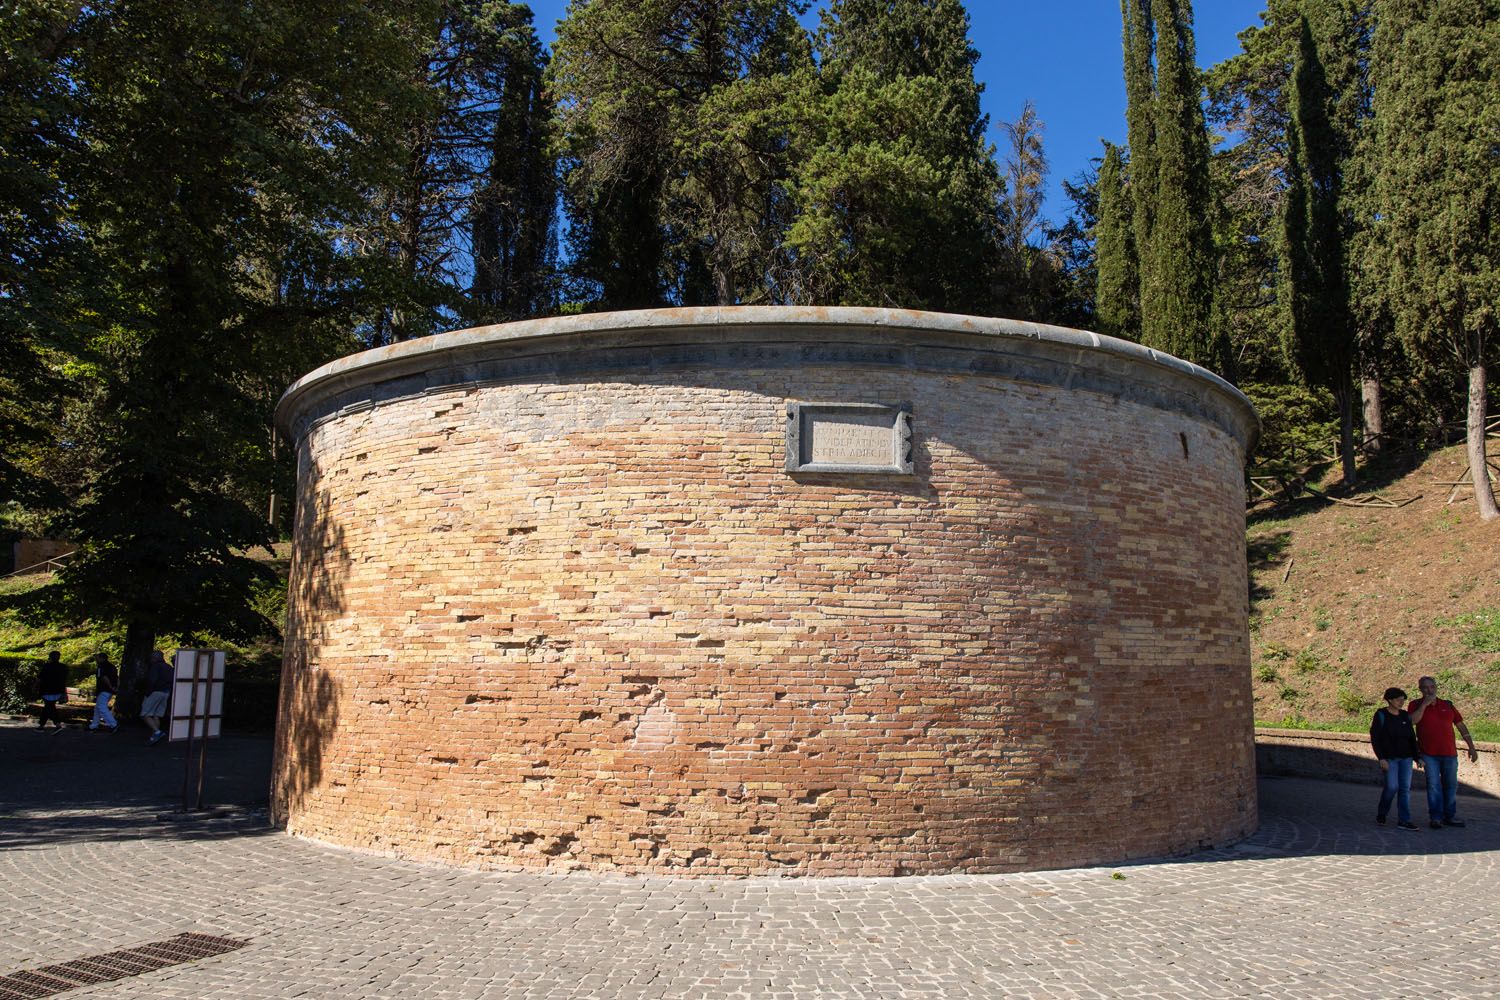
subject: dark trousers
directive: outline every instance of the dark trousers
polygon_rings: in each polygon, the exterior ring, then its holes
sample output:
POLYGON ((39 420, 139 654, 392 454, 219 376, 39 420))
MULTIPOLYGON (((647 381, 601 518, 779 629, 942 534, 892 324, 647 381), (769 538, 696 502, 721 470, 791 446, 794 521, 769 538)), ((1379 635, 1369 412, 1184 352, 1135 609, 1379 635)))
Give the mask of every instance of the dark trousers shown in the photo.
POLYGON ((45 727, 46 723, 50 718, 60 729, 64 725, 63 721, 58 710, 59 702, 51 700, 44 700, 39 722, 39 727, 45 727))

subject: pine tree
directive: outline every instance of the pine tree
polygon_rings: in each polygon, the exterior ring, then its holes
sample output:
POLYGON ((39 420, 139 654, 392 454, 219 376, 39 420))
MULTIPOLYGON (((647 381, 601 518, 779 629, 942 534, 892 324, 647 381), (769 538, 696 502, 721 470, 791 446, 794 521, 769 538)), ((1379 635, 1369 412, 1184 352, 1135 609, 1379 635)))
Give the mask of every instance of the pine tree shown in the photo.
POLYGON ((1493 0, 1378 0, 1372 69, 1376 136, 1373 202, 1379 224, 1372 268, 1386 275, 1384 299, 1390 310, 1396 333, 1413 356, 1435 373, 1460 367, 1468 373, 1468 453, 1477 506, 1483 520, 1499 518, 1486 459, 1487 365, 1494 342, 1500 298, 1500 159, 1496 153, 1500 124, 1500 5, 1493 0))
POLYGON ((795 218, 787 235, 789 301, 823 304, 879 305, 987 313, 995 307, 998 266, 997 204, 1002 186, 978 101, 982 88, 973 75, 978 56, 969 39, 969 18, 959 0, 835 0, 824 9, 817 39, 818 77, 802 93, 792 120, 792 190, 795 218))
POLYGON ((1099 331, 1115 336, 1135 340, 1139 338, 1139 316, 1138 312, 1139 278, 1131 206, 1124 180, 1125 164, 1119 147, 1107 142, 1097 181, 1098 195, 1097 219, 1094 230, 1097 278, 1095 297, 1095 315, 1099 331))
POLYGON ((72 146, 77 128, 77 95, 69 84, 66 67, 80 35, 80 24, 95 17, 92 11, 56 0, 24 0, 6 10, 4 31, 0 33, 0 442, 0 528, 8 517, 58 502, 56 491, 37 466, 37 453, 44 449, 58 415, 59 381, 50 357, 73 346, 72 326, 64 319, 71 278, 91 268, 86 246, 70 223, 69 199, 60 177, 60 165, 72 146))
POLYGON ((81 546, 49 593, 71 619, 125 627, 124 700, 127 715, 135 698, 130 679, 143 669, 158 634, 244 638, 271 627, 250 604, 256 582, 268 572, 244 552, 268 540, 265 518, 246 498, 265 489, 265 403, 257 367, 267 355, 295 355, 308 321, 348 326, 356 312, 361 279, 344 237, 368 229, 368 191, 389 180, 399 127, 420 95, 405 73, 421 42, 406 19, 410 4, 334 2, 317 6, 155 0, 107 9, 80 30, 68 84, 79 103, 76 144, 61 166, 73 219, 98 265, 68 319, 91 339, 74 366, 91 419, 79 421, 71 448, 90 457, 82 493, 72 499, 64 526, 81 546))
POLYGON ((427 50, 418 54, 407 77, 425 90, 426 98, 403 128, 405 167, 395 182, 378 191, 378 229, 366 238, 381 248, 380 306, 368 338, 377 345, 424 336, 466 321, 519 317, 549 308, 544 290, 552 286, 549 254, 555 198, 547 121, 551 110, 541 93, 542 52, 527 6, 500 0, 445 0, 435 12, 427 50), (521 288, 524 303, 514 301, 521 288))
POLYGON ((784 173, 785 129, 776 118, 786 79, 807 57, 805 36, 795 19, 802 6, 789 0, 643 0, 637 3, 574 0, 561 24, 549 75, 558 102, 565 191, 577 273, 598 288, 597 305, 614 308, 666 304, 730 304, 764 297, 770 252, 779 239, 777 180, 784 173))
POLYGON ((1003 166, 1005 183, 999 218, 999 234, 1001 254, 1001 297, 1003 314, 1019 319, 1043 321, 1051 318, 1056 279, 1055 264, 1048 247, 1034 245, 1043 228, 1041 212, 1048 165, 1042 139, 1044 125, 1038 117, 1033 102, 1026 100, 1016 121, 1001 123, 1005 139, 1003 166))

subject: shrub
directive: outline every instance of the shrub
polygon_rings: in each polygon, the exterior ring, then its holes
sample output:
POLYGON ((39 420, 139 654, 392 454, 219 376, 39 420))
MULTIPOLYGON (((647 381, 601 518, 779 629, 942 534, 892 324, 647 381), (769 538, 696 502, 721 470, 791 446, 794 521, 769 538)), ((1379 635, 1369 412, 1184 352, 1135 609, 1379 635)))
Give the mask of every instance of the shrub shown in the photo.
POLYGON ((1449 618, 1437 620, 1439 625, 1458 626, 1466 629, 1460 640, 1465 648, 1477 652, 1500 652, 1500 609, 1489 608, 1449 618))
POLYGON ((1256 667, 1254 675, 1256 680, 1263 683, 1274 683, 1280 678, 1277 670, 1272 664, 1266 663, 1262 663, 1256 667))
POLYGON ((1296 655, 1293 665, 1298 673, 1307 674, 1316 672, 1327 666, 1317 651, 1312 647, 1308 647, 1296 655))
POLYGON ((1336 702, 1339 708, 1347 714, 1356 714, 1373 705, 1373 701, 1348 688, 1340 688, 1337 693, 1336 702))
POLYGON ((26 705, 33 699, 40 661, 32 657, 0 653, 0 713, 17 714, 24 712, 26 705))

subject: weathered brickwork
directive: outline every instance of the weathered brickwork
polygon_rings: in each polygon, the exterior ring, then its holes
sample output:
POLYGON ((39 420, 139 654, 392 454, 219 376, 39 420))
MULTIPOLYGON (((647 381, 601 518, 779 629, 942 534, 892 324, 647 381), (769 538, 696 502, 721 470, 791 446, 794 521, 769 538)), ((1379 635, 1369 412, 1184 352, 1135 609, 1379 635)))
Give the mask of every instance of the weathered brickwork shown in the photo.
POLYGON ((299 501, 273 811, 293 834, 403 856, 478 865, 728 874, 854 875, 1000 871, 1100 863, 1225 843, 1250 833, 1256 819, 1243 548, 1242 441, 1200 417, 1107 395, 993 377, 810 364, 456 385, 393 398, 314 423, 299 443, 299 501), (784 472, 783 415, 791 399, 911 403, 915 475, 848 476, 784 472))

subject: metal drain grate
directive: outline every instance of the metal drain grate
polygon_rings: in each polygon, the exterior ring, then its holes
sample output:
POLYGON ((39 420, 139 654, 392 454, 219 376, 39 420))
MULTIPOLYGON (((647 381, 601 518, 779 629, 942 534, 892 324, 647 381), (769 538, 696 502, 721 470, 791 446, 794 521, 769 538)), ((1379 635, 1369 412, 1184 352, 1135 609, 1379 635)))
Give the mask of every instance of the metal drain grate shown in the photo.
POLYGON ((194 933, 187 933, 161 941, 45 967, 0 976, 0 1000, 36 1000, 83 987, 140 975, 163 968, 225 953, 244 947, 248 942, 234 939, 194 933))

